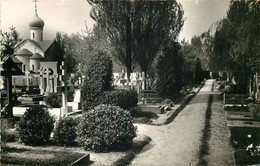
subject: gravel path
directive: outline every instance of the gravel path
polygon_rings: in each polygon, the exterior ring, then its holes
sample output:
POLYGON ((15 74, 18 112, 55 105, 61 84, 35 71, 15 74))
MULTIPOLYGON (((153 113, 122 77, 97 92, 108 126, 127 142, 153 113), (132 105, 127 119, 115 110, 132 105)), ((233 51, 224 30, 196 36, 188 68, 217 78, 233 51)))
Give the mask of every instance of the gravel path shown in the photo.
POLYGON ((207 108, 207 104, 211 90, 213 80, 207 80, 204 86, 201 90, 192 100, 182 111, 176 118, 173 122, 168 125, 162 126, 154 126, 142 124, 138 124, 138 130, 139 134, 143 134, 148 136, 152 138, 150 145, 141 153, 134 159, 130 165, 139 166, 178 166, 197 165, 198 161, 198 153, 201 142, 202 131, 204 127, 205 116, 205 112, 207 108))

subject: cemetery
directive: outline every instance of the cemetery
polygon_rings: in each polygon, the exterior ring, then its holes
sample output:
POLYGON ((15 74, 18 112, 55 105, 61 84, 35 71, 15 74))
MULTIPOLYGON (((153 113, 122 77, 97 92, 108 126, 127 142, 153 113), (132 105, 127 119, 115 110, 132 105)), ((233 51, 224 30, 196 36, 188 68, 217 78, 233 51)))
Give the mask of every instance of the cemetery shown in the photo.
MULTIPOLYGON (((224 105, 223 108, 226 112, 227 125, 230 131, 231 136, 230 140, 232 145, 235 149, 234 158, 235 156, 235 161, 237 165, 247 165, 256 164, 260 162, 259 158, 259 154, 260 150, 259 147, 260 141, 259 143, 260 137, 260 120, 259 116, 256 116, 256 112, 259 112, 259 108, 257 103, 256 105, 254 101, 253 102, 253 98, 246 94, 242 94, 226 92, 223 96, 223 101, 224 105)), ((258 102, 257 100, 256 98, 256 102, 258 102)))
POLYGON ((32 165, 69 166, 88 165, 92 166, 109 165, 138 165, 165 166, 178 165, 260 165, 260 127, 259 34, 259 1, 240 1, 222 2, 219 7, 220 2, 144 1, 113 1, 109 2, 92 0, 72 2, 66 0, 58 2, 44 1, 38 4, 39 0, 18 2, 3 1, 4 10, 3 14, 8 19, 3 22, 4 28, 1 34, 0 88, 1 92, 1 148, 0 165, 32 165), (192 30, 199 29, 197 33, 189 30, 193 37, 181 38, 184 23, 191 18, 200 28, 192 25, 192 30), (196 14, 198 7, 217 15, 220 19, 210 23, 206 18, 211 18, 201 12, 196 14), (208 30, 202 26, 201 21, 197 21, 202 15, 208 30), (11 22, 12 17, 14 9, 16 13, 16 22, 11 22), (188 2, 195 10, 186 10, 188 2), (17 27, 12 26, 6 31, 9 21, 17 27), (28 23, 26 19, 29 15, 34 16, 28 23), (222 15, 216 12, 215 7, 222 15), (63 10, 52 10, 58 8, 63 10))

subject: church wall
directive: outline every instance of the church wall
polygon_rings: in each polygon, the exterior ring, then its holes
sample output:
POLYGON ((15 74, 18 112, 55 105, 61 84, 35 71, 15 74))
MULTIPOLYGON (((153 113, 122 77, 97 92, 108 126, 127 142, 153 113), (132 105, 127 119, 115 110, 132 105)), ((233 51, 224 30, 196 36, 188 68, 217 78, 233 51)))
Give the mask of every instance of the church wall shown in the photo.
POLYGON ((30 59, 30 70, 37 72, 38 72, 38 71, 40 68, 40 63, 41 59, 30 59), (33 69, 34 67, 34 71, 33 69))
POLYGON ((18 55, 15 57, 23 63, 22 68, 22 71, 29 70, 30 68, 30 61, 29 60, 30 56, 28 55, 18 55), (25 69, 23 66, 23 65, 25 65, 25 69))
POLYGON ((31 29, 30 31, 31 35, 31 39, 36 41, 39 42, 43 41, 43 33, 42 29, 31 29))

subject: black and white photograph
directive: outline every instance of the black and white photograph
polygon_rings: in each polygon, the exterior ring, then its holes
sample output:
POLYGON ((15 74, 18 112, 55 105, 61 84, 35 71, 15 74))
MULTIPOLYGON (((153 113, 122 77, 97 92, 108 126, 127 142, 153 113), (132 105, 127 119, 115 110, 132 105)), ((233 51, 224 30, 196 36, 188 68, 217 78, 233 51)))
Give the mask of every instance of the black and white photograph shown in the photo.
POLYGON ((0 47, 1 55, 0 59, 1 127, 0 166, 154 166, 260 166, 260 0, 254 0, 0 0, 0 47))

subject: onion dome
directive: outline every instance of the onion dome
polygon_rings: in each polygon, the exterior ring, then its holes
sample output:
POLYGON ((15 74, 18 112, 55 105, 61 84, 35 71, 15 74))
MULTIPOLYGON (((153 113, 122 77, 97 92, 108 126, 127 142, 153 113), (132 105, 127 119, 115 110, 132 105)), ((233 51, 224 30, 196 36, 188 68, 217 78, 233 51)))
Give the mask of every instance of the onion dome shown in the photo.
POLYGON ((43 59, 43 58, 39 53, 35 53, 34 55, 29 58, 31 59, 43 59))
POLYGON ((23 49, 19 50, 16 54, 17 55, 33 55, 33 53, 27 49, 23 49))
POLYGON ((43 28, 44 26, 44 22, 37 14, 37 12, 31 21, 30 20, 29 26, 32 28, 43 28))

